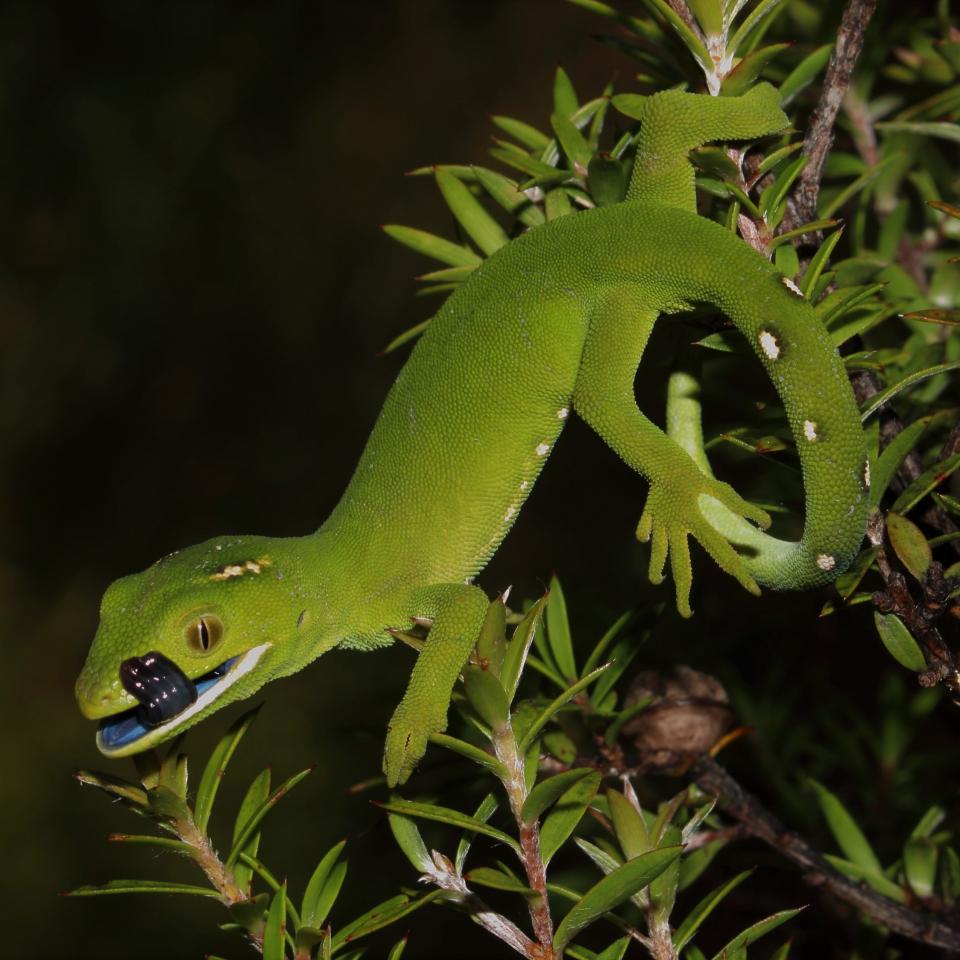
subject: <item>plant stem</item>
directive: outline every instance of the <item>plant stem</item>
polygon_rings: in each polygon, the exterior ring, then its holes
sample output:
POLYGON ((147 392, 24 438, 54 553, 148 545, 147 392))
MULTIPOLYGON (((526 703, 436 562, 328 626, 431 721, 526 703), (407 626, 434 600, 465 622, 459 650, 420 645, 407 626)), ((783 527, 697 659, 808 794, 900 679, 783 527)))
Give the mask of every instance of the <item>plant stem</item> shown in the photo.
POLYGON ((223 903, 227 906, 249 899, 247 893, 239 887, 232 871, 221 861, 208 837, 198 829, 191 819, 179 819, 173 822, 179 838, 190 847, 192 858, 203 871, 211 884, 218 892, 223 903))
POLYGON ((518 827, 521 850, 521 858, 529 887, 538 895, 528 899, 528 908, 534 933, 543 953, 544 960, 550 960, 553 956, 553 925, 548 903, 546 883, 546 870, 540 849, 539 824, 538 820, 528 821, 523 817, 522 810, 527 794, 524 765, 524 757, 520 754, 509 717, 505 724, 492 730, 492 741, 495 754, 507 770, 507 776, 502 782, 510 803, 511 810, 518 827))

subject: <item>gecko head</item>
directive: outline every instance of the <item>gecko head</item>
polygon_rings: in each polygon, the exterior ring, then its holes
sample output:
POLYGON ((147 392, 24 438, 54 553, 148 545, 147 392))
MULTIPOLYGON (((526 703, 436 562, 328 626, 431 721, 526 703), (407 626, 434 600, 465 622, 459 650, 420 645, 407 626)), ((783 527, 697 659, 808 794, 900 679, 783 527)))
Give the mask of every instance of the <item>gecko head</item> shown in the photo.
POLYGON ((297 630, 296 616, 288 623, 290 605, 279 599, 296 589, 298 567, 291 569, 282 541, 258 537, 217 538, 165 557, 143 572, 114 581, 103 596, 98 629, 75 689, 78 706, 86 718, 100 720, 96 746, 107 756, 120 757, 143 751, 185 730, 227 704, 249 696, 282 671, 277 654, 278 644, 297 630))

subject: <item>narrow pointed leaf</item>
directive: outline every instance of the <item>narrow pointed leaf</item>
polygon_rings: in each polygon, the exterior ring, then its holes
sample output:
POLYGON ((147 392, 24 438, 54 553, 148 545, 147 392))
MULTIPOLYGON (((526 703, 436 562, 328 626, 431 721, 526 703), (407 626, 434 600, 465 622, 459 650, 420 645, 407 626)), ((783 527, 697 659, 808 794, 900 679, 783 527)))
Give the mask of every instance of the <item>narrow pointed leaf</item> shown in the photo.
POLYGON ((805 908, 804 907, 780 911, 754 924, 736 936, 720 951, 714 955, 713 960, 729 960, 764 935, 780 926, 797 915, 805 908))
POLYGON ((861 411, 861 420, 864 422, 885 404, 900 393, 931 377, 950 372, 960 368, 960 360, 941 364, 912 373, 873 396, 861 411))
POLYGON ((546 594, 533 605, 516 627, 506 650, 500 676, 501 681, 509 702, 513 701, 526 660, 548 597, 546 594))
POLYGON ((91 885, 83 886, 69 892, 67 896, 95 896, 134 893, 170 893, 209 897, 220 899, 217 891, 210 888, 195 885, 152 880, 141 880, 117 879, 98 885, 91 885))
POLYGON ((506 133, 523 146, 538 153, 545 149, 549 143, 550 138, 539 130, 524 122, 510 117, 496 115, 491 117, 492 122, 501 130, 506 133))
POLYGON ((483 207, 458 177, 438 167, 435 173, 436 182, 448 206, 467 234, 485 254, 492 254, 510 240, 504 230, 483 207))
POLYGON ((933 895, 938 861, 938 845, 929 839, 921 837, 912 837, 905 844, 903 861, 905 874, 908 884, 917 896, 925 898, 933 895))
POLYGON ((284 882, 274 896, 268 911, 263 937, 262 949, 263 955, 263 960, 283 960, 285 951, 286 913, 287 900, 286 895, 286 882, 284 882))
POLYGON ((382 353, 386 355, 420 336, 426 329, 431 321, 429 319, 417 324, 400 334, 388 343, 383 349, 382 353))
POLYGON ((645 854, 651 847, 651 840, 644 817, 622 793, 609 789, 606 794, 615 834, 626 860, 645 854))
POLYGON ((378 805, 388 812, 445 823, 458 828, 485 835, 508 845, 519 854, 520 850, 519 843, 512 837, 502 831, 459 811, 430 804, 398 799, 394 799, 378 805))
POLYGON ((554 948, 559 954, 574 937, 604 913, 615 908, 648 885, 681 856, 682 848, 677 846, 653 850, 622 865, 599 881, 574 905, 561 922, 554 937, 554 948))
POLYGON ((900 903, 906 903, 907 896, 905 891, 882 873, 877 873, 859 864, 841 857, 826 854, 825 859, 838 870, 845 875, 864 882, 873 889, 887 898, 900 903))
POLYGON ((568 74, 562 67, 557 67, 554 77, 553 94, 554 113, 566 119, 572 118, 579 105, 575 90, 568 74))
POLYGON ((482 262, 482 258, 468 248, 424 231, 401 225, 387 224, 382 228, 387 235, 416 252, 452 266, 465 266, 476 265, 482 262))
POLYGON ((815 790, 820 808, 836 841, 848 859, 869 871, 882 875, 882 867, 871 846, 853 818, 835 795, 816 780, 810 779, 810 784, 815 790))
POLYGON ((214 748, 201 776, 194 805, 194 822, 202 833, 206 832, 215 799, 227 767, 240 741, 259 712, 262 705, 258 705, 240 716, 230 727, 214 748))
POLYGON ((506 768, 495 756, 475 745, 445 734, 431 734, 429 738, 430 742, 450 750, 487 769, 502 780, 507 776, 506 768))
POLYGON ((872 508, 878 506, 891 481, 906 457, 919 441, 930 423, 930 417, 923 417, 906 426, 887 446, 880 455, 875 464, 871 464, 871 485, 869 503, 872 508))
POLYGON ((528 795, 522 807, 521 816, 524 822, 531 823, 538 819, 542 813, 561 797, 572 785, 587 776, 592 772, 588 767, 563 772, 548 778, 535 786, 528 795))
POLYGON ((576 828, 599 788, 601 777, 598 771, 592 771, 568 787, 556 802, 550 814, 543 823, 540 834, 542 856, 544 864, 548 864, 553 855, 559 850, 576 828))
POLYGON ((955 454, 945 460, 934 464, 913 481, 909 485, 896 499, 891 509, 899 513, 906 513, 951 475, 960 465, 960 454, 955 454))
POLYGON ((553 575, 548 588, 549 594, 546 609, 546 629, 550 648, 554 661, 568 684, 576 680, 577 676, 566 602, 559 580, 553 575))
MULTIPOLYGON (((455 869, 458 874, 462 874, 465 862, 476 834, 469 831, 464 831, 458 844, 455 859, 455 869)), ((498 807, 498 802, 494 793, 489 793, 484 796, 473 815, 474 819, 484 823, 488 822, 490 818, 496 811, 498 807)))
POLYGON ((340 841, 329 850, 320 861, 311 876, 304 893, 301 906, 301 924, 313 928, 321 928, 339 890, 343 877, 339 878, 341 883, 333 884, 329 882, 346 841, 340 841))
POLYGON ((540 731, 565 704, 587 687, 599 676, 612 665, 608 662, 592 671, 566 689, 546 707, 524 734, 518 745, 519 751, 523 753, 540 731))
POLYGON ((675 950, 679 953, 693 938, 705 920, 730 892, 752 874, 753 869, 748 869, 738 874, 722 885, 708 894, 697 903, 674 933, 673 942, 675 950))
POLYGON ((543 223, 545 219, 544 212, 523 193, 515 182, 501 174, 481 167, 475 167, 477 179, 494 200, 526 226, 533 227, 543 223))

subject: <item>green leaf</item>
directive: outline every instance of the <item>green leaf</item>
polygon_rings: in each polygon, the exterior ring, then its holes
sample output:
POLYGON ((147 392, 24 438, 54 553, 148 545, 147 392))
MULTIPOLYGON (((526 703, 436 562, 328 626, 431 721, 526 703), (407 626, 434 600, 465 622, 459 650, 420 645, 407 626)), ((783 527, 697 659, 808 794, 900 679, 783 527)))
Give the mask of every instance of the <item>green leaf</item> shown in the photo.
POLYGON ((573 209, 568 192, 560 186, 547 192, 545 201, 546 219, 552 221, 567 215, 573 213, 573 209))
POLYGON ((518 750, 523 753, 541 730, 563 706, 588 686, 599 676, 612 665, 608 663, 595 669, 567 688, 545 708, 526 731, 518 744, 518 750))
POLYGON ((813 299, 813 292, 818 280, 826 266, 834 249, 844 232, 844 227, 840 228, 825 238, 812 258, 799 283, 800 288, 807 299, 813 299))
POLYGON ((802 907, 778 912, 754 924, 733 938, 724 948, 714 955, 713 960, 730 960, 747 946, 794 917, 805 908, 802 907))
POLYGON ((268 911, 262 946, 263 960, 283 960, 285 951, 286 915, 286 882, 285 880, 280 889, 274 896, 268 911))
POLYGON ((583 668, 583 673, 588 673, 598 665, 611 643, 619 637, 625 627, 635 617, 635 611, 629 610, 622 614, 605 632, 588 656, 583 668))
POLYGON ((873 396, 861 411, 861 420, 864 422, 881 407, 901 392, 931 377, 950 372, 960 368, 960 360, 941 364, 912 373, 873 396))
POLYGON ((474 266, 482 262, 482 258, 468 248, 421 230, 401 225, 388 224, 381 227, 387 235, 416 252, 452 266, 474 266))
POLYGON ((673 938, 674 949, 679 953, 693 938, 705 920, 728 894, 753 873, 753 869, 748 869, 738 874, 719 887, 709 893, 697 903, 674 933, 673 938))
POLYGON ((398 895, 380 904, 340 929, 333 939, 334 951, 339 945, 350 943, 392 924, 418 910, 439 898, 447 896, 447 892, 441 889, 437 889, 416 897, 398 895))
POLYGON ((570 684, 577 678, 577 674, 572 644, 566 601, 558 578, 554 575, 551 579, 548 589, 548 597, 546 609, 546 629, 551 653, 565 681, 570 684))
POLYGON ((501 780, 505 779, 508 775, 505 766, 494 756, 481 748, 462 740, 443 734, 431 734, 429 738, 430 742, 459 754, 465 758, 486 768, 501 780))
POLYGON ((800 61, 798 65, 791 71, 780 85, 781 104, 786 105, 803 89, 810 84, 819 72, 825 68, 833 48, 833 44, 827 43, 818 47, 800 61))
MULTIPOLYGON (((458 874, 462 874, 466 859, 474 839, 474 833, 466 831, 462 834, 458 844, 455 859, 455 869, 458 874)), ((494 793, 488 793, 483 798, 473 814, 474 819, 486 823, 498 808, 498 802, 494 793)))
POLYGON ((932 562, 932 549, 920 529, 908 519, 891 510, 886 517, 886 526, 888 538, 895 552, 905 567, 915 579, 922 583, 932 562))
POLYGON ((405 934, 403 938, 396 943, 391 949, 386 960, 400 960, 407 944, 408 940, 408 935, 405 934))
POLYGON ((651 848, 651 840, 644 817, 623 794, 608 788, 606 795, 615 834, 626 859, 628 860, 646 853, 651 848))
POLYGON ((960 454, 955 454, 945 460, 937 462, 909 484, 907 488, 897 497, 891 509, 899 513, 906 513, 951 475, 960 465, 960 454))
POLYGON ((194 821, 201 833, 206 833, 215 798, 227 767, 240 741, 257 715, 263 704, 259 704, 252 709, 244 713, 232 724, 213 750, 201 776, 194 805, 194 821))
POLYGON ((538 819, 544 811, 560 798, 570 786, 588 776, 592 771, 588 768, 580 768, 563 772, 548 778, 535 786, 528 795, 522 806, 521 819, 526 823, 532 823, 538 819))
POLYGON ((509 720, 509 705, 504 691, 498 679, 491 672, 471 665, 463 670, 464 686, 468 700, 484 722, 494 730, 504 730, 509 720))
POLYGON ((897 615, 893 614, 884 615, 875 610, 874 615, 876 628, 881 639, 888 652, 904 667, 915 672, 920 672, 926 670, 926 661, 921 649, 910 632, 897 615))
POLYGON ((517 840, 500 830, 490 826, 480 820, 456 810, 425 803, 397 799, 393 799, 378 805, 387 812, 444 823, 455 827, 484 835, 508 845, 519 854, 520 848, 517 840))
POLYGON ((555 113, 551 117, 551 125, 556 135, 564 154, 575 172, 581 176, 586 175, 591 158, 592 152, 589 144, 572 121, 565 117, 555 113))
POLYGON ((497 203, 527 227, 532 227, 542 224, 546 219, 543 211, 533 203, 527 195, 520 190, 515 182, 501 174, 481 167, 475 167, 477 180, 497 203))
POLYGON ((590 771, 586 776, 578 780, 566 789, 556 802, 554 808, 541 827, 540 836, 541 855, 545 866, 564 844, 576 828, 599 788, 601 777, 598 771, 590 771))
POLYGON ((871 509, 876 508, 900 466, 906 457, 919 441, 930 423, 931 417, 927 416, 919 419, 905 427, 887 446, 880 455, 875 464, 871 465, 871 483, 869 505, 871 509))
POLYGON ((554 75, 553 95, 554 113, 568 120, 573 117, 579 106, 577 96, 570 77, 563 68, 558 66, 554 75))
POLYGON ((904 133, 937 138, 960 142, 960 126, 955 122, 917 122, 883 121, 875 124, 876 128, 884 132, 893 133, 904 133))
POLYGON ((509 238, 504 230, 483 207, 458 177, 441 168, 437 168, 435 175, 436 182, 450 210, 468 235, 486 255, 492 254, 508 242, 509 238))
POLYGON ((687 0, 687 4, 705 34, 720 37, 724 31, 723 5, 720 0, 687 0))
POLYGON ((417 338, 424 332, 430 323, 430 318, 417 324, 400 334, 392 340, 383 348, 382 353, 384 355, 391 353, 408 342, 417 338))
POLYGON ((863 867, 866 871, 882 875, 883 871, 881 865, 868 841, 852 817, 837 797, 819 782, 811 778, 809 782, 816 792, 820 808, 834 837, 840 848, 851 861, 863 867))
POLYGON ((911 837, 904 846, 904 874, 909 885, 915 894, 919 897, 925 898, 933 896, 938 860, 938 846, 928 838, 920 837, 911 837))
POLYGON ((855 559, 850 568, 835 581, 834 586, 844 600, 849 599, 859 586, 871 566, 879 551, 879 547, 870 547, 860 552, 855 559))
POLYGON ((538 153, 542 152, 549 144, 550 138, 539 130, 524 122, 510 117, 495 115, 490 119, 498 128, 512 137, 523 146, 538 153))
POLYGON ((542 614, 548 599, 546 594, 530 608, 515 629, 506 650, 500 676, 501 681, 509 702, 513 702, 524 666, 542 614))
POLYGON ((128 806, 142 809, 148 807, 148 799, 146 790, 139 786, 111 775, 95 771, 76 770, 73 777, 81 784, 93 786, 124 802, 128 806))
POLYGON ((726 96, 738 96, 747 92, 767 64, 782 51, 791 47, 791 43, 780 43, 759 48, 746 55, 724 79, 721 84, 721 95, 726 96))
POLYGON ((195 885, 153 880, 140 880, 119 879, 96 885, 88 885, 77 888, 67 893, 66 896, 95 896, 134 893, 170 893, 219 898, 218 892, 210 888, 195 885))
POLYGON ((648 885, 681 856, 682 848, 677 846, 653 850, 622 865, 601 879, 574 905, 561 922, 554 937, 554 950, 559 954, 571 940, 604 913, 616 907, 648 885))
POLYGON ((247 841, 251 838, 262 820, 286 794, 305 778, 315 767, 310 766, 291 777, 277 788, 275 792, 249 813, 249 818, 241 823, 239 815, 234 835, 233 845, 226 861, 228 867, 233 866, 242 850, 252 855, 256 853, 246 848, 247 841))
MULTIPOLYGON (((242 801, 234 824, 233 843, 236 848, 237 839, 243 834, 247 823, 254 814, 269 797, 271 774, 270 768, 265 768, 251 783, 242 801)), ((247 864, 240 862, 236 865, 235 878, 238 886, 249 894, 253 872, 247 864)), ((258 850, 260 836, 258 832, 248 835, 242 847, 237 848, 237 859, 242 851, 251 856, 255 856, 258 850)))
POLYGON ((882 895, 896 902, 905 903, 907 899, 905 891, 883 874, 874 872, 861 865, 837 856, 826 854, 825 859, 840 872, 854 879, 862 881, 882 895))
POLYGON ((615 109, 629 118, 642 121, 649 97, 643 95, 632 93, 614 94, 611 102, 615 109))
POLYGON ((766 221, 773 227, 779 224, 783 214, 785 202, 790 189, 796 179, 807 163, 808 157, 800 156, 790 162, 776 178, 772 184, 764 189, 760 197, 759 205, 766 221))
POLYGON ((468 872, 464 878, 468 883, 513 893, 517 893, 526 897, 539 895, 518 879, 502 870, 488 867, 477 867, 468 872))
POLYGON ((743 21, 727 44, 727 52, 732 55, 736 53, 754 30, 762 24, 763 20, 772 14, 783 0, 760 0, 743 21))
POLYGON ((133 835, 120 833, 108 834, 107 841, 137 845, 156 846, 192 858, 194 853, 194 848, 182 841, 169 837, 154 835, 133 835))
POLYGON ((347 863, 338 863, 339 857, 345 846, 345 839, 331 847, 320 861, 311 876, 303 896, 301 908, 301 923, 305 926, 318 929, 322 927, 331 908, 336 899, 346 874, 347 863))
POLYGON ((665 0, 644 0, 644 4, 653 12, 660 15, 673 29, 701 68, 706 76, 711 76, 714 72, 714 66, 711 56, 702 42, 686 23, 665 0))

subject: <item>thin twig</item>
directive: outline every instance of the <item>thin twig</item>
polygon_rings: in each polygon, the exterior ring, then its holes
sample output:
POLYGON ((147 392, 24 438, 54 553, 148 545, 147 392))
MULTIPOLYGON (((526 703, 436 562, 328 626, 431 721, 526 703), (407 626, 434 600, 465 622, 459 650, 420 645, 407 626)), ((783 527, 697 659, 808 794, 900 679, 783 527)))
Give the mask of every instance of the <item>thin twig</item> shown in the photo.
POLYGON ((812 115, 802 148, 802 155, 810 158, 799 177, 787 216, 789 223, 783 229, 789 229, 815 219, 818 194, 824 165, 833 141, 833 127, 857 59, 862 48, 865 31, 877 5, 877 0, 848 0, 842 16, 836 43, 832 51, 819 101, 812 115))
POLYGON ((743 825, 749 833, 801 867, 809 884, 822 887, 834 896, 850 904, 890 930, 918 942, 960 953, 960 930, 926 911, 895 902, 839 872, 803 837, 787 828, 721 766, 710 757, 703 757, 694 764, 691 772, 695 781, 704 791, 717 797, 719 806, 743 825))

